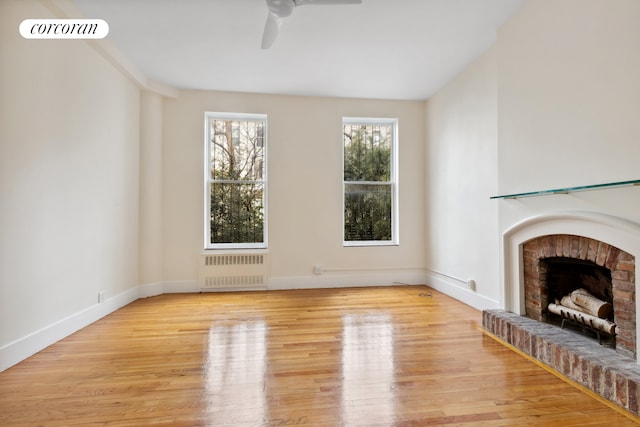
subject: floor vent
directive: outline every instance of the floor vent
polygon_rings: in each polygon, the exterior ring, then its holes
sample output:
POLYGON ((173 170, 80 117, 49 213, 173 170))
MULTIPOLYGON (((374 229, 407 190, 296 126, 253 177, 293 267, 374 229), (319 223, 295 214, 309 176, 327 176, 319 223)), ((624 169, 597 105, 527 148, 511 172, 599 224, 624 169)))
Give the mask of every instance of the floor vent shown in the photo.
POLYGON ((267 254, 218 254, 212 255, 209 254, 201 256, 199 269, 199 277, 200 289, 203 291, 216 291, 260 289, 265 289, 267 282, 267 254))

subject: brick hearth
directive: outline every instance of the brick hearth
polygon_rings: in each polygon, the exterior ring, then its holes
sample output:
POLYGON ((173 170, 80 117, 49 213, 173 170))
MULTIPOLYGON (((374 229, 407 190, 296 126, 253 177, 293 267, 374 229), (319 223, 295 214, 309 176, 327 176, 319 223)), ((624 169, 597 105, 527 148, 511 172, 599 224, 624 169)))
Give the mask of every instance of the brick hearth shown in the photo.
POLYGON ((483 315, 483 326, 487 331, 567 377, 586 387, 599 395, 636 415, 640 415, 638 397, 640 393, 640 367, 633 359, 611 349, 600 345, 595 341, 578 333, 502 310, 484 310, 483 315))

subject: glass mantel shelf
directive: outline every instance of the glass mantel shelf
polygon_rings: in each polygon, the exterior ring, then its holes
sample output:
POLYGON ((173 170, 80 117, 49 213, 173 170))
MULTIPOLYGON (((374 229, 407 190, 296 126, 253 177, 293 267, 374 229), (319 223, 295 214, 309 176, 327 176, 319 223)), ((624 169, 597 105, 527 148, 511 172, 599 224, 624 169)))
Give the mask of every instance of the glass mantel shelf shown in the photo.
POLYGON ((640 185, 640 180, 631 180, 629 181, 624 181, 600 184, 580 186, 547 190, 512 194, 495 196, 490 197, 490 199, 512 199, 538 196, 556 194, 567 194, 573 192, 592 190, 617 187, 634 186, 640 185))

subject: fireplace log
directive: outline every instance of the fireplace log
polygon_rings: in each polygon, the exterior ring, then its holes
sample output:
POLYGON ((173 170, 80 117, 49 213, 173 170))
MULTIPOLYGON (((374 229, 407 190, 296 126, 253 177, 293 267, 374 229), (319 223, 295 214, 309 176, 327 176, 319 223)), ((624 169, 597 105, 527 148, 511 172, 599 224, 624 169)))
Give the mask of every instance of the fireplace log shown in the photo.
MULTIPOLYGON (((571 297, 570 293, 569 295, 565 295, 560 301, 555 303, 568 308, 582 312, 586 313, 586 311, 581 307, 574 303, 571 298, 571 297)), ((593 316, 592 312, 587 314, 592 314, 593 316)))
POLYGON ((556 304, 552 303, 548 305, 548 310, 552 313, 556 314, 588 327, 604 332, 610 335, 614 335, 615 333, 616 324, 607 320, 589 314, 556 304))
POLYGON ((586 290, 581 288, 575 290, 570 294, 572 303, 580 307, 582 312, 583 311, 594 316, 604 319, 608 318, 611 315, 613 307, 610 303, 601 300, 595 297, 586 290))

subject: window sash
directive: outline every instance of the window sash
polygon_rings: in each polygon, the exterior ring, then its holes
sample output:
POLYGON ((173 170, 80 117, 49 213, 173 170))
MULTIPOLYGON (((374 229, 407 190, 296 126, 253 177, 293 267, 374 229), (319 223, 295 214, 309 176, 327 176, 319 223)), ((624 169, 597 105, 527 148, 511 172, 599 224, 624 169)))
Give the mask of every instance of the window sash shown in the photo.
POLYGON ((344 184, 344 235, 345 241, 354 243, 370 242, 389 243, 393 242, 393 184, 376 182, 364 184, 360 182, 350 182, 344 184))
POLYGON ((260 114, 222 113, 205 113, 205 190, 204 223, 204 249, 224 249, 267 248, 267 147, 266 141, 267 129, 267 116, 260 114), (259 150, 261 154, 235 170, 229 169, 226 174, 234 174, 236 179, 228 179, 228 177, 215 177, 213 172, 216 165, 221 166, 220 157, 221 150, 213 154, 212 138, 216 135, 212 130, 213 121, 231 121, 229 132, 231 136, 230 147, 224 147, 227 151, 238 147, 241 137, 243 122, 262 122, 261 131, 251 135, 254 150, 259 150), (250 196, 252 191, 256 192, 256 198, 252 200, 250 196), (220 228, 225 226, 229 228, 226 231, 220 228), (236 208, 236 213, 230 211, 236 208), (240 209, 241 204, 245 210, 240 209))
MULTIPOLYGON (((343 118, 343 160, 342 164, 343 188, 343 246, 376 246, 399 245, 398 211, 399 210, 398 195, 397 158, 398 140, 397 119, 355 118, 343 118), (368 126, 370 140, 367 144, 374 145, 381 142, 382 135, 380 127, 391 127, 388 136, 390 138, 388 174, 388 180, 381 179, 377 176, 368 172, 356 173, 346 171, 346 139, 345 135, 347 126, 368 126), (375 186, 388 188, 384 199, 375 200, 374 191, 375 186), (363 235, 350 237, 349 233, 359 229, 363 235), (352 191, 360 187, 361 194, 357 195, 352 191), (380 221, 370 214, 381 216, 380 221), (354 205, 359 200, 360 206, 354 205), (362 179, 345 179, 356 177, 362 179), (385 229, 383 233, 381 226, 385 229), (371 180, 366 178, 375 178, 371 180)), ((379 174, 383 174, 387 166, 378 168, 379 174)))

